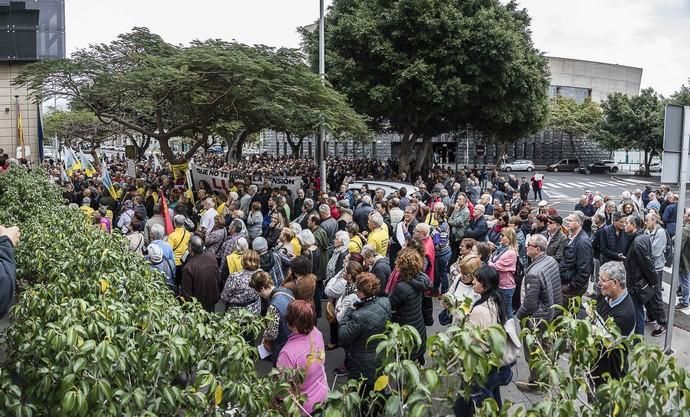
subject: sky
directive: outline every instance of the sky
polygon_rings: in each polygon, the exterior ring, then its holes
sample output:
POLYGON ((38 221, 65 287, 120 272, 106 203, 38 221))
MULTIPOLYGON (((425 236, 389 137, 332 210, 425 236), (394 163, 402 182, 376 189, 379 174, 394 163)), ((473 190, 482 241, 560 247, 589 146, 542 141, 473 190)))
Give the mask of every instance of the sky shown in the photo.
MULTIPOLYGON (((520 6, 526 8, 532 18, 532 35, 535 46, 548 55, 618 64, 643 68, 641 88, 651 87, 667 97, 690 79, 690 0, 520 0, 520 6)), ((91 44, 107 42, 136 26, 145 26, 171 43, 187 43, 194 39, 218 38, 252 44, 263 44, 271 46, 298 47, 300 40, 295 28, 311 23, 319 17, 319 2, 315 0, 95 0, 66 0, 67 54, 91 44)), ((326 7, 332 1, 326 0, 326 7)))

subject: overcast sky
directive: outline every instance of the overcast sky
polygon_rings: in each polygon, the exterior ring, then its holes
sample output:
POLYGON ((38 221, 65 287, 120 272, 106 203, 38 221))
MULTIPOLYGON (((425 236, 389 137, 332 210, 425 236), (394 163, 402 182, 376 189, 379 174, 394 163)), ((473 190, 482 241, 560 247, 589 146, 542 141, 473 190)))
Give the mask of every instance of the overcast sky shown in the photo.
MULTIPOLYGON (((533 19, 532 28, 535 45, 548 55, 643 67, 642 88, 651 86, 664 95, 669 95, 682 84, 687 84, 690 74, 690 0, 523 0, 519 3, 528 10, 533 19)), ((319 4, 317 0, 93 0, 66 0, 67 53, 94 43, 108 42, 135 26, 146 26, 171 43, 186 43, 193 39, 219 38, 253 44, 257 43, 275 46, 298 47, 299 37, 294 29, 318 19, 319 4)))

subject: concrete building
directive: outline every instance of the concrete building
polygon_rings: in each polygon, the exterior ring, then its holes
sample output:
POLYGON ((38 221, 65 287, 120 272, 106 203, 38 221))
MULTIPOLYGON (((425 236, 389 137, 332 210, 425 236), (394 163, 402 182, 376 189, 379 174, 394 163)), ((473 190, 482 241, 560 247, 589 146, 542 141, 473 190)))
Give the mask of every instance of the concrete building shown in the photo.
MULTIPOLYGON (((642 72, 642 68, 559 57, 547 57, 551 75, 549 90, 549 96, 564 96, 573 98, 580 103, 589 98, 595 101, 603 101, 609 93, 619 92, 630 95, 639 94, 642 72)), ((560 135, 549 131, 543 131, 508 146, 508 157, 531 159, 539 163, 551 163, 566 157, 578 157, 584 163, 608 157, 608 153, 596 143, 585 138, 575 138, 572 143, 563 141, 560 135)), ((469 127, 454 133, 443 134, 433 138, 433 148, 435 161, 448 164, 469 165, 494 164, 503 150, 496 145, 486 144, 482 137, 469 127), (478 155, 477 148, 484 150, 482 155, 478 155)), ((328 142, 327 147, 328 154, 343 157, 371 157, 384 159, 388 158, 397 159, 400 147, 400 137, 394 134, 378 135, 374 143, 366 144, 338 143, 328 142)), ((274 155, 290 155, 290 149, 281 133, 265 132, 262 136, 261 151, 274 155)), ((305 139, 302 148, 302 155, 306 157, 313 156, 311 139, 305 139)), ((416 146, 421 146, 420 140, 416 146)))
POLYGON ((39 160, 38 128, 39 106, 28 98, 30 92, 25 88, 21 88, 13 84, 13 80, 26 64, 40 60, 62 58, 66 56, 65 43, 65 9, 64 0, 34 0, 18 1, 0 0, 0 147, 11 157, 17 157, 18 135, 18 109, 21 114, 24 143, 28 150, 26 157, 34 162, 39 160))

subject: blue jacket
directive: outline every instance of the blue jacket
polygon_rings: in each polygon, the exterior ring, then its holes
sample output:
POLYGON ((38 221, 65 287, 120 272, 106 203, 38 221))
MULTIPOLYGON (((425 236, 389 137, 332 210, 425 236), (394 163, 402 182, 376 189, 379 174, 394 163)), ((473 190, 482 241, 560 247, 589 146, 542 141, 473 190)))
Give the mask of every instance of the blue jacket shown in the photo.
POLYGON ((671 236, 675 235, 676 224, 677 206, 675 202, 668 205, 663 212, 662 220, 667 230, 671 236))
POLYGON ((273 343, 271 357, 272 362, 275 365, 279 354, 286 342, 291 332, 288 326, 286 317, 289 304, 295 299, 292 293, 289 289, 282 287, 276 287, 271 295, 269 302, 269 304, 276 309, 279 317, 278 326, 278 335, 273 343))
POLYGON ((15 289, 16 277, 16 264, 14 256, 14 249, 10 239, 5 236, 0 236, 0 318, 4 318, 7 314, 11 305, 15 289))
POLYGON ((483 216, 475 220, 471 221, 468 227, 465 232, 465 237, 472 238, 478 241, 482 242, 487 240, 488 228, 487 222, 483 216))

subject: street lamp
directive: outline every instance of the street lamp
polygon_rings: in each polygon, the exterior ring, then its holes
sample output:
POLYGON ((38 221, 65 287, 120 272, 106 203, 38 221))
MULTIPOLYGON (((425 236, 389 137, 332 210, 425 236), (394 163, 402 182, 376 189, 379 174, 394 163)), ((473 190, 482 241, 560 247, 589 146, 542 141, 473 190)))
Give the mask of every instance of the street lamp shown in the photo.
MULTIPOLYGON (((320 182, 321 192, 326 192, 326 174, 325 151, 326 134, 323 117, 322 117, 317 147, 317 163, 320 174, 320 182)), ((319 74, 324 85, 325 85, 325 50, 324 9, 324 0, 320 0, 319 34, 319 74)))

